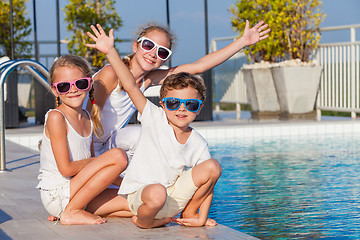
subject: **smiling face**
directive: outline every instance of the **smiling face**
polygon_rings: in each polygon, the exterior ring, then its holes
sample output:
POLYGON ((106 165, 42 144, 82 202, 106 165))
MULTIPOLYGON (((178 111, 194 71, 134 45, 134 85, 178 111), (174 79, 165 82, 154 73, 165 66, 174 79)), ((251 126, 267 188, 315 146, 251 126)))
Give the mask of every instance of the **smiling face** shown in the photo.
MULTIPOLYGON (((161 87, 160 92, 160 103, 163 108, 165 112, 169 123, 174 129, 178 128, 184 131, 188 130, 188 126, 195 118, 200 112, 204 104, 201 104, 199 109, 195 112, 188 111, 184 104, 185 103, 180 104, 178 110, 176 102, 183 102, 181 100, 188 99, 197 99, 203 102, 206 96, 206 88, 204 83, 202 79, 189 73, 184 72, 180 72, 175 74, 169 75, 164 81, 161 87), (182 99, 180 100, 171 100, 171 103, 167 105, 176 110, 171 110, 167 109, 165 103, 161 101, 166 98, 175 98, 182 99)), ((196 110, 198 101, 188 101, 188 106, 190 110, 196 110)))
MULTIPOLYGON (((133 46, 133 50, 135 54, 133 60, 135 60, 141 67, 144 71, 149 71, 158 69, 161 65, 165 63, 166 62, 158 58, 157 53, 157 47, 156 47, 152 50, 148 52, 143 50, 140 46, 141 42, 134 42, 133 46)), ((170 49, 171 45, 170 40, 167 34, 164 32, 157 30, 152 30, 143 36, 150 39, 157 44, 161 46, 163 46, 169 49, 170 49)))
MULTIPOLYGON (((185 131, 188 129, 189 125, 195 118, 200 112, 201 108, 202 110, 203 105, 200 106, 199 110, 195 112, 191 112, 187 110, 183 102, 177 110, 170 110, 166 108, 165 103, 161 101, 160 103, 164 110, 168 120, 169 124, 175 129, 182 129, 180 130, 185 131)), ((188 87, 180 89, 174 89, 168 90, 164 98, 166 97, 170 97, 182 99, 201 99, 200 95, 197 90, 190 86, 188 86, 188 87)))
MULTIPOLYGON (((73 108, 77 108, 81 107, 82 108, 83 103, 86 97, 88 91, 81 91, 77 89, 73 84, 70 89, 67 93, 63 94, 59 94, 55 87, 51 86, 52 91, 55 96, 60 98, 61 102, 64 104, 73 108)), ((79 68, 75 67, 64 66, 62 67, 58 67, 55 71, 53 75, 53 79, 52 83, 54 83, 66 81, 73 81, 81 78, 85 78, 87 77, 79 68)))

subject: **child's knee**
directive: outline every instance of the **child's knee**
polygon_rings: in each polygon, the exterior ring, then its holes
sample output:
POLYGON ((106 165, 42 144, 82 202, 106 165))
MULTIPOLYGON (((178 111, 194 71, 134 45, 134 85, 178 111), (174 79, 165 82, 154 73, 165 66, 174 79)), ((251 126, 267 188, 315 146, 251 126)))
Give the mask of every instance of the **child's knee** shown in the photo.
POLYGON ((125 152, 122 149, 118 148, 113 148, 108 151, 110 156, 109 155, 108 160, 112 161, 113 164, 118 166, 124 169, 127 167, 127 156, 125 152))
POLYGON ((164 205, 166 201, 167 195, 166 189, 163 185, 159 184, 154 184, 150 185, 145 188, 144 189, 141 197, 143 202, 150 207, 155 208, 159 208, 161 209, 164 205))
POLYGON ((213 159, 210 159, 206 161, 207 163, 207 167, 211 177, 215 179, 217 179, 221 176, 222 172, 222 168, 220 164, 217 160, 213 159))

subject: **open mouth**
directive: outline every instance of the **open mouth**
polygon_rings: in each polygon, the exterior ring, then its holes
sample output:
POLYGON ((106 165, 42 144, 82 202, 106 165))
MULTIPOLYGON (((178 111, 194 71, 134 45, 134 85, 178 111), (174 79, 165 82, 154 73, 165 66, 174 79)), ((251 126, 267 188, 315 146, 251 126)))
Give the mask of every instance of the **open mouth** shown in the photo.
POLYGON ((152 60, 151 60, 148 58, 144 57, 144 60, 148 63, 153 64, 156 62, 152 60))

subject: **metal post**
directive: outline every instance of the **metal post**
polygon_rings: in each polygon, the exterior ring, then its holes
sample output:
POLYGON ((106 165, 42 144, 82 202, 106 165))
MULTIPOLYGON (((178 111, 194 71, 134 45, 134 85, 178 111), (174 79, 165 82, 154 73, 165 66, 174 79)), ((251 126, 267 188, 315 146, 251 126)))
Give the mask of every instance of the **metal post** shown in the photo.
POLYGON ((316 119, 317 121, 321 121, 321 110, 322 109, 318 108, 316 110, 316 119))
MULTIPOLYGON (((167 20, 167 24, 169 31, 170 29, 170 20, 169 5, 169 0, 166 0, 166 8, 167 20)), ((171 68, 171 55, 168 61, 169 68, 171 68)))
MULTIPOLYGON (((207 120, 213 120, 212 109, 212 71, 210 68, 209 70, 203 73, 204 80, 206 87, 207 91, 206 96, 207 101, 205 102, 204 107, 202 111, 199 115, 201 117, 198 119, 207 120)), ((206 56, 209 52, 208 27, 208 15, 207 4, 207 0, 204 0, 204 8, 205 28, 205 50, 206 56)))
POLYGON ((355 27, 351 27, 350 30, 351 37, 351 41, 352 43, 356 42, 356 31, 355 27))
POLYGON ((5 116, 4 112, 5 108, 4 109, 5 104, 4 97, 4 84, 6 79, 12 70, 13 70, 18 66, 24 67, 30 71, 39 82, 51 91, 49 86, 46 80, 49 76, 48 70, 41 64, 32 60, 16 60, 18 61, 13 61, 4 68, 0 75, 0 173, 6 170, 5 144, 5 116), (30 66, 37 68, 38 72, 28 67, 30 66), (43 78, 39 75, 42 74, 43 78))
MULTIPOLYGON (((356 108, 355 94, 355 88, 356 82, 355 80, 356 76, 355 70, 356 72, 355 65, 355 45, 354 45, 356 41, 356 31, 354 27, 350 27, 351 37, 351 75, 350 73, 351 81, 351 108, 356 108)), ((353 120, 356 119, 356 114, 353 110, 351 113, 351 117, 353 120)))
POLYGON ((206 50, 205 49, 206 56, 209 52, 209 42, 208 37, 209 39, 208 34, 208 15, 207 4, 207 0, 204 0, 204 6, 205 28, 205 42, 206 50))
POLYGON ((166 11, 167 15, 167 24, 170 29, 170 24, 169 9, 169 0, 166 0, 166 7, 167 13, 166 11))
POLYGON ((5 146, 5 129, 4 106, 4 82, 3 80, 0 84, 0 147, 1 151, 0 156, 0 171, 5 171, 6 169, 6 165, 5 146))
POLYGON ((34 29, 34 43, 35 59, 37 61, 39 61, 38 49, 37 34, 37 28, 36 11, 36 0, 33 0, 33 13, 34 29))
POLYGON ((236 119, 239 120, 241 119, 241 106, 239 102, 237 102, 236 105, 236 119))
POLYGON ((216 119, 219 120, 220 118, 220 109, 221 111, 220 107, 220 103, 217 101, 216 100, 215 111, 216 115, 216 119))
POLYGON ((61 55, 60 42, 60 27, 59 6, 59 0, 56 0, 56 15, 57 31, 57 56, 59 57, 61 55))
POLYGON ((12 60, 15 58, 15 54, 14 50, 15 52, 14 43, 14 33, 13 16, 13 2, 14 1, 10 0, 10 32, 11 48, 11 58, 12 60))

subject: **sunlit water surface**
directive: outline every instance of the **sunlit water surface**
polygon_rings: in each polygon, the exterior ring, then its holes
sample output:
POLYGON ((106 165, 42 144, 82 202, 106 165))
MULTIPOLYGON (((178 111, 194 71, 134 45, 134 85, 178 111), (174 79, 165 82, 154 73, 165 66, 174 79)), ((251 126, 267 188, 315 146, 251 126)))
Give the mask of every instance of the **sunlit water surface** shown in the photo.
POLYGON ((344 136, 334 136, 332 137, 295 138, 285 139, 255 140, 250 142, 210 143, 211 155, 221 163, 223 170, 222 176, 216 186, 215 193, 209 216, 222 224, 256 237, 263 239, 360 239, 360 137, 344 136))

